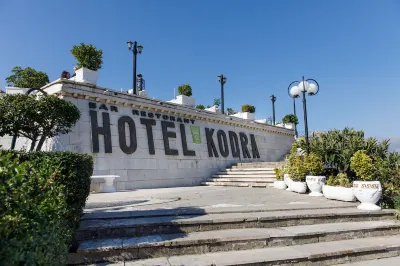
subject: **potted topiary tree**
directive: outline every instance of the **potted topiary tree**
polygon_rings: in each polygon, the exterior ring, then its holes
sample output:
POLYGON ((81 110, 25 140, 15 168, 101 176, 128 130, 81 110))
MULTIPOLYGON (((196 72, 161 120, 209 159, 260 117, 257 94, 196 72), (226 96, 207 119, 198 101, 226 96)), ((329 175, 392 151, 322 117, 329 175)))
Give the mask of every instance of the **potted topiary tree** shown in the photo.
POLYGON ((381 207, 377 206, 376 204, 380 199, 382 195, 382 189, 380 181, 372 181, 376 176, 376 170, 372 158, 368 156, 365 150, 360 150, 353 155, 350 160, 350 167, 361 180, 362 181, 353 181, 353 192, 356 197, 361 203, 357 208, 363 210, 381 210, 381 207))
POLYGON ((276 181, 274 181, 274 187, 278 189, 285 190, 287 187, 284 180, 284 166, 280 167, 282 168, 274 168, 274 170, 276 177, 276 181))
POLYGON ((178 91, 179 95, 176 98, 177 103, 180 104, 192 106, 196 105, 195 104, 195 99, 191 97, 192 95, 192 89, 190 85, 191 84, 183 84, 178 87, 178 91))
POLYGON ((255 106, 248 104, 243 104, 241 110, 241 118, 245 119, 249 119, 254 120, 255 118, 255 113, 256 109, 255 106))
POLYGON ((283 126, 286 128, 290 129, 294 129, 295 124, 298 124, 298 119, 296 115, 292 114, 289 114, 285 116, 282 121, 283 122, 283 126))
POLYGON ((307 170, 305 166, 305 163, 304 156, 294 156, 296 157, 292 158, 291 159, 289 170, 289 173, 292 180, 293 180, 290 185, 290 191, 291 191, 303 194, 306 193, 307 189, 307 185, 305 181, 306 177, 307 170))
POLYGON ((71 53, 76 59, 78 61, 75 79, 75 81, 79 82, 83 82, 96 85, 98 77, 98 71, 101 67, 103 62, 102 57, 103 51, 96 49, 96 47, 90 44, 88 45, 82 43, 79 45, 74 45, 72 49, 71 48, 71 53))
POLYGON ((350 181, 345 173, 339 173, 336 177, 332 176, 331 175, 327 181, 327 184, 322 187, 323 194, 325 198, 330 199, 344 201, 355 201, 355 197, 352 190, 350 181))
POLYGON ((309 195, 312 196, 322 196, 324 195, 320 192, 322 191, 322 187, 324 186, 326 181, 326 177, 322 175, 324 169, 324 165, 322 161, 319 157, 312 153, 308 155, 305 155, 305 166, 307 170, 308 174, 306 177, 306 181, 307 185, 311 192, 309 195))

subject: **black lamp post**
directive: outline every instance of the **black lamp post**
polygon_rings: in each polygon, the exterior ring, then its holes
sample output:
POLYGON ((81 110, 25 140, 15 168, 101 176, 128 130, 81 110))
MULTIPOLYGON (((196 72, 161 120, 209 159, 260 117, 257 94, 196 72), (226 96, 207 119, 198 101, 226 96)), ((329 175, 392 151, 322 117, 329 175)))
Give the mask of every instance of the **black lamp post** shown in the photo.
POLYGON ((137 95, 136 90, 136 67, 137 55, 138 53, 141 54, 143 49, 143 46, 139 44, 139 46, 136 41, 132 42, 133 41, 127 41, 128 49, 132 51, 133 53, 133 94, 137 95))
POLYGON ((288 88, 288 92, 290 97, 295 98, 300 97, 300 94, 304 95, 303 96, 303 100, 302 98, 303 103, 304 119, 305 129, 306 151, 308 155, 309 153, 309 147, 308 126, 307 116, 306 97, 306 91, 309 96, 311 96, 316 95, 319 91, 319 85, 317 81, 313 79, 309 79, 305 80, 303 75, 302 80, 303 81, 295 81, 290 84, 288 88), (298 84, 294 86, 291 86, 295 84, 298 84))
MULTIPOLYGON (((293 97, 293 108, 294 114, 297 118, 296 111, 296 104, 295 99, 301 96, 299 95, 292 95, 290 91, 291 88, 293 84, 295 84, 299 82, 295 81, 291 83, 288 88, 288 94, 292 99, 293 97)), ((298 136, 297 125, 295 122, 295 135, 297 139, 298 136)))
POLYGON ((224 114, 224 85, 226 82, 227 78, 222 74, 218 76, 218 81, 220 82, 221 86, 221 106, 222 114, 224 114))
POLYGON ((270 98, 272 102, 273 118, 272 116, 273 121, 273 125, 275 125, 275 105, 276 97, 273 95, 271 95, 270 98))

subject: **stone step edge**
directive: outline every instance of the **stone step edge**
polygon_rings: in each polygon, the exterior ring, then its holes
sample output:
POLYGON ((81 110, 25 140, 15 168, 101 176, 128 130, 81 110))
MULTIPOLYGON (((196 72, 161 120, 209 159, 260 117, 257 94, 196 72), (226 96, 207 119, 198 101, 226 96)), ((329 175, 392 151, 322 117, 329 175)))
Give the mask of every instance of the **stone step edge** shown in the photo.
MULTIPOLYGON (((159 221, 159 217, 153 217, 155 222, 148 221, 147 223, 132 224, 126 225, 109 225, 101 224, 101 226, 90 226, 88 230, 95 230, 101 228, 121 228, 132 227, 165 226, 176 225, 180 226, 187 225, 203 225, 218 224, 233 223, 256 222, 262 222, 297 219, 296 220, 323 218, 334 218, 351 217, 351 218, 360 216, 363 217, 367 216, 369 218, 374 217, 389 216, 393 217, 395 210, 389 210, 387 209, 379 211, 359 211, 356 209, 352 212, 346 212, 342 213, 338 212, 326 213, 320 213, 290 214, 286 211, 277 211, 283 215, 267 216, 250 216, 238 218, 231 218, 228 212, 228 217, 224 218, 213 219, 211 218, 207 220, 201 219, 197 220, 193 219, 185 221, 184 217, 188 215, 179 216, 177 220, 172 220, 167 222, 159 221)), ((79 227, 78 231, 86 230, 88 229, 79 227)), ((122 220, 141 219, 139 218, 128 218, 122 220)), ((270 213, 268 212, 254 212, 250 214, 259 213, 270 213)), ((325 210, 329 211, 332 209, 327 209, 325 210)), ((194 218, 189 216, 188 216, 188 218, 194 218)), ((320 211, 323 209, 317 209, 320 211)))
POLYGON ((254 183, 236 182, 216 182, 212 181, 214 182, 202 182, 201 185, 208 186, 224 186, 243 187, 250 187, 250 188, 254 187, 258 187, 263 188, 268 187, 268 184, 270 184, 266 182, 264 183, 254 183))
POLYGON ((342 209, 355 208, 356 204, 353 206, 339 206, 341 207, 334 206, 321 208, 317 206, 318 207, 291 208, 267 209, 256 207, 240 207, 232 208, 234 207, 220 208, 204 208, 194 209, 189 207, 185 208, 181 208, 173 211, 169 210, 157 210, 157 212, 150 210, 146 213, 146 211, 134 212, 136 211, 126 211, 114 213, 112 212, 106 212, 101 214, 97 212, 85 212, 82 216, 80 220, 102 220, 128 218, 134 218, 157 217, 166 217, 188 215, 196 215, 203 214, 201 215, 214 214, 243 213, 250 213, 270 211, 272 212, 281 211, 305 210, 326 209, 326 210, 333 209, 342 209), (144 212, 145 214, 139 214, 144 212), (104 215, 103 217, 100 215, 104 215))
POLYGON ((169 266, 182 265, 193 265, 194 261, 198 265, 268 265, 289 264, 293 263, 301 265, 309 265, 310 261, 320 265, 321 261, 325 261, 329 265, 356 261, 399 256, 400 252, 400 238, 397 234, 396 236, 374 237, 326 242, 322 245, 318 241, 317 243, 278 247, 264 248, 244 250, 206 253, 207 254, 185 255, 173 256, 142 260, 136 260, 134 265, 165 265, 159 263, 162 261, 166 262, 169 266))
POLYGON ((265 183, 270 183, 276 181, 276 179, 274 178, 255 178, 251 177, 247 178, 237 177, 229 177, 231 178, 225 177, 214 177, 216 178, 212 178, 205 181, 203 182, 243 182, 248 183, 246 182, 255 183, 260 183, 258 182, 265 183))
POLYGON ((224 171, 232 173, 249 172, 247 171, 254 172, 266 172, 275 173, 274 170, 274 168, 227 168, 223 170, 220 171, 224 171))
MULTIPOLYGON (((163 247, 181 247, 190 245, 205 244, 218 244, 228 242, 258 241, 265 240, 277 239, 277 244, 292 245, 296 245, 292 243, 283 243, 284 239, 300 238, 300 240, 306 238, 325 237, 329 236, 362 231, 364 233, 379 230, 400 230, 400 223, 398 223, 393 220, 383 220, 376 223, 382 223, 371 226, 366 225, 367 222, 349 222, 337 223, 334 225, 343 225, 342 229, 337 230, 328 228, 323 229, 320 231, 313 231, 298 233, 289 231, 285 231, 285 227, 272 228, 275 229, 282 230, 282 232, 268 232, 270 233, 261 232, 257 236, 251 235, 245 235, 246 231, 254 231, 254 228, 234 229, 220 230, 228 233, 227 236, 219 238, 207 238, 201 237, 201 235, 212 234, 213 231, 190 233, 187 235, 197 235, 198 238, 187 240, 183 239, 162 240, 163 238, 171 238, 171 234, 162 234, 154 235, 152 236, 162 241, 156 241, 149 243, 139 243, 142 240, 152 241, 151 236, 122 238, 117 238, 101 239, 104 241, 94 240, 88 240, 81 242, 76 253, 83 252, 92 252, 102 250, 106 250, 130 248, 163 247), (345 228, 350 223, 360 224, 360 229, 353 228, 349 229, 345 228), (124 240, 128 242, 138 243, 125 246, 124 246, 123 242, 124 240), (239 237, 235 235, 239 229, 243 235, 239 237), (232 231, 233 235, 229 235, 230 231, 232 231), (106 243, 106 249, 102 248, 106 243), (89 246, 89 248, 85 248, 84 245, 89 246), (110 246, 109 242, 113 242, 110 246)), ((301 227, 313 229, 311 228, 315 225, 297 226, 288 227, 292 229, 301 227)), ((316 224, 319 226, 324 227, 329 227, 330 224, 316 224)), ((264 231, 273 231, 269 228, 256 228, 259 229, 267 229, 264 231)), ((326 242, 318 239, 318 242, 326 242)), ((400 232, 395 232, 396 235, 400 232)))
POLYGON ((244 178, 249 177, 253 177, 257 178, 257 177, 274 178, 274 179, 276 178, 275 175, 265 174, 256 175, 254 174, 243 174, 237 175, 239 174, 234 175, 217 173, 211 176, 222 177, 240 177, 244 178))

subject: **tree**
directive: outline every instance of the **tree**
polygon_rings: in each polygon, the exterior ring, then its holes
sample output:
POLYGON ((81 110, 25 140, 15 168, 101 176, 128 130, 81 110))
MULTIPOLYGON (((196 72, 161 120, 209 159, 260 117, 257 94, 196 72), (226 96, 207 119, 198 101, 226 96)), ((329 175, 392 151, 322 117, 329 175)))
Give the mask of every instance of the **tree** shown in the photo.
POLYGON ((231 108, 227 108, 227 113, 228 115, 232 115, 236 113, 236 111, 235 110, 231 108))
POLYGON ((179 95, 184 95, 189 97, 192 96, 192 89, 190 85, 191 84, 183 84, 178 87, 178 91, 179 95))
POLYGON ((220 106, 220 102, 221 102, 220 98, 215 98, 213 104, 214 106, 218 106, 219 107, 220 106))
POLYGON ((78 68, 83 68, 81 67, 87 68, 91 70, 96 71, 102 67, 102 62, 103 64, 102 57, 103 51, 98 49, 94 46, 90 44, 88 45, 82 43, 78 46, 76 45, 75 44, 71 50, 71 54, 75 57, 78 62, 78 68))
POLYGON ((0 97, 0 136, 9 135, 26 137, 31 140, 30 152, 34 149, 38 140, 39 141, 36 150, 40 151, 46 138, 57 136, 59 134, 65 134, 69 132, 79 119, 80 115, 79 109, 72 103, 59 98, 53 95, 40 96, 21 94, 10 94, 0 97))
POLYGON ((195 106, 197 107, 195 108, 203 110, 205 109, 205 106, 201 104, 195 106))
POLYGON ((11 71, 13 74, 6 78, 7 85, 10 86, 18 87, 23 88, 40 88, 49 83, 49 79, 47 74, 29 67, 23 69, 19 66, 15 66, 11 71))

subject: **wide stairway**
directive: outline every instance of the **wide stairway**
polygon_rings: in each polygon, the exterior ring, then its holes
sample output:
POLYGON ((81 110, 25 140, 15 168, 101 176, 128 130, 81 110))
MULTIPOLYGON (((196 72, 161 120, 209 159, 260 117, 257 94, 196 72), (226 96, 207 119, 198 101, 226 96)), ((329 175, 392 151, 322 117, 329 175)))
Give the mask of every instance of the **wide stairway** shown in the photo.
POLYGON ((69 264, 122 265, 163 265, 168 266, 187 265, 333 265, 344 263, 348 265, 400 265, 400 223, 393 219, 393 211, 387 210, 372 212, 361 211, 353 207, 317 208, 309 208, 265 211, 253 208, 237 210, 208 212, 200 208, 187 208, 89 213, 84 214, 76 238, 77 244, 70 254, 69 264))
POLYGON ((256 162, 254 163, 238 163, 233 165, 225 170, 221 171, 214 175, 208 180, 202 183, 202 185, 211 186, 223 186, 246 187, 266 187, 273 183, 276 179, 275 178, 274 168, 282 166, 284 162, 256 162))

